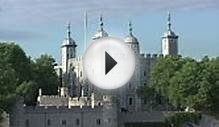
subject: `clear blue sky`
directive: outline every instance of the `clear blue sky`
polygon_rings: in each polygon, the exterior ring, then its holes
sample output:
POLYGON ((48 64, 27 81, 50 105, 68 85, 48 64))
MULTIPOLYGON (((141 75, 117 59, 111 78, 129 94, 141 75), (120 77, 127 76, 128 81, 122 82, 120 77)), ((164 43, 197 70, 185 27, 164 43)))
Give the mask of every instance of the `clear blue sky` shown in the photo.
POLYGON ((160 53, 161 45, 161 37, 166 28, 167 12, 170 11, 172 15, 172 23, 173 29, 179 36, 179 47, 180 53, 184 56, 188 56, 200 59, 207 54, 212 57, 219 56, 219 0, 0 0, 0 41, 14 41, 20 45, 25 50, 27 54, 34 58, 38 57, 40 54, 47 53, 53 55, 60 62, 60 47, 62 41, 66 35, 66 29, 65 25, 69 20, 72 24, 72 36, 78 45, 78 55, 82 55, 83 51, 83 35, 83 20, 85 9, 88 13, 88 40, 93 36, 98 28, 99 23, 98 19, 100 14, 102 13, 104 17, 104 29, 112 36, 123 38, 128 35, 128 22, 130 19, 133 23, 133 32, 140 42, 141 50, 146 53, 160 53))

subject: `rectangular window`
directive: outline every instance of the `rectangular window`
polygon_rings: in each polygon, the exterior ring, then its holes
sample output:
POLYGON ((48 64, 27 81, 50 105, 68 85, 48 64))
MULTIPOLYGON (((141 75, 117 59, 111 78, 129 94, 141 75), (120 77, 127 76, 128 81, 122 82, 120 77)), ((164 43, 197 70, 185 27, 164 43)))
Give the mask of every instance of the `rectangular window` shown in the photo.
POLYGON ((62 120, 62 125, 66 126, 65 125, 67 124, 66 120, 62 120))
POLYGON ((29 127, 30 125, 29 124, 29 120, 26 120, 25 123, 25 127, 29 127))
POLYGON ((129 105, 132 105, 133 104, 133 100, 130 96, 129 101, 129 105))
POLYGON ((80 124, 80 120, 78 119, 76 119, 76 125, 79 126, 80 124))
POLYGON ((97 125, 101 125, 101 119, 97 119, 96 122, 97 125))
POLYGON ((144 71, 144 76, 146 76, 146 71, 144 71))
POLYGON ((51 122, 49 118, 47 121, 47 125, 50 126, 51 124, 51 122))
POLYGON ((67 58, 69 58, 69 53, 67 53, 67 58))
POLYGON ((128 84, 130 90, 132 87, 131 83, 128 84))
POLYGON ((82 77, 82 71, 80 71, 80 77, 82 77))

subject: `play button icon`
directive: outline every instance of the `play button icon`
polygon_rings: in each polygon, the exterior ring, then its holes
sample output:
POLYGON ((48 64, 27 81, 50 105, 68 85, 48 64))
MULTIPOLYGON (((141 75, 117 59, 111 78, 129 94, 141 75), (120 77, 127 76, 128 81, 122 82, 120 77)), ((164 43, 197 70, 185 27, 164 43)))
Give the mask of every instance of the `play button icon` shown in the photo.
POLYGON ((105 54, 105 76, 117 63, 106 51, 105 54))
POLYGON ((98 88, 107 89, 115 89, 120 87, 128 83, 128 82, 131 78, 134 72, 135 68, 135 56, 133 51, 128 47, 126 43, 119 39, 110 37, 106 37, 104 38, 98 39, 92 42, 91 44, 86 51, 83 57, 83 67, 85 76, 89 81, 92 84, 98 87, 98 88))

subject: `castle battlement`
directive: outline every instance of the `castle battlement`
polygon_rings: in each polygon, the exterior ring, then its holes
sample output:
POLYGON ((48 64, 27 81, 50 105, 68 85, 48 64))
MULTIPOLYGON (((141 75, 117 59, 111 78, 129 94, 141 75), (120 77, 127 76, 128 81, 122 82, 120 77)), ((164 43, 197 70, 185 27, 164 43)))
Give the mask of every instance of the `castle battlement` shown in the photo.
POLYGON ((49 113, 49 112, 53 113, 68 112, 81 112, 83 108, 83 112, 89 112, 102 111, 100 110, 104 107, 102 106, 97 106, 93 108, 90 106, 82 106, 84 107, 77 106, 73 106, 69 108, 70 107, 64 106, 47 106, 49 107, 45 106, 26 106, 28 107, 24 107, 24 111, 27 113, 34 113, 41 112, 45 112, 49 113))
POLYGON ((152 59, 157 58, 163 57, 163 54, 154 54, 146 53, 148 54, 144 54, 144 57, 147 59, 149 59, 154 58, 152 59))
POLYGON ((39 97, 43 98, 54 99, 64 99, 62 98, 66 99, 68 97, 56 95, 43 95, 39 97))

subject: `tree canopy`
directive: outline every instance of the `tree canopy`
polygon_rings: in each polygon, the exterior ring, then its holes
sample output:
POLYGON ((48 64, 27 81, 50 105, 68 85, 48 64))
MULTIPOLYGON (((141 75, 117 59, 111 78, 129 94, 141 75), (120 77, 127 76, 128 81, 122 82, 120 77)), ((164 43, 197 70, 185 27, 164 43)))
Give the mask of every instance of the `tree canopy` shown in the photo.
POLYGON ((219 100, 219 58, 214 58, 210 59, 206 57, 199 61, 189 58, 184 58, 177 56, 167 56, 160 59, 153 70, 151 74, 151 78, 150 87, 154 88, 156 92, 167 98, 173 105, 179 109, 191 108, 196 110, 203 111, 217 111, 219 106, 218 104, 219 100))
POLYGON ((36 61, 32 63, 32 66, 34 74, 34 78, 38 85, 38 87, 42 89, 44 94, 52 95, 53 94, 57 94, 57 90, 59 83, 58 77, 54 69, 54 65, 55 61, 52 57, 53 56, 47 55, 41 55, 40 57, 35 60, 36 61))
POLYGON ((166 116, 165 123, 166 123, 168 127, 182 127, 186 125, 191 125, 195 124, 197 125, 201 119, 202 117, 200 113, 196 113, 182 112, 177 112, 179 113, 175 113, 167 117, 166 116))
POLYGON ((1 61, 2 61, 6 64, 8 64, 13 70, 14 68, 16 78, 18 79, 18 83, 20 83, 25 80, 30 80, 32 77, 31 69, 30 64, 31 59, 27 57, 25 53, 21 48, 21 47, 13 43, 7 44, 9 43, 0 43, 0 55, 1 61))
POLYGON ((36 59, 37 60, 32 60, 28 57, 27 57, 25 53, 19 45, 12 43, 0 43, 0 58, 1 56, 0 63, 0 111, 4 110, 5 111, 10 112, 12 106, 17 96, 23 96, 25 100, 25 103, 29 104, 33 104, 36 100, 36 99, 38 88, 42 88, 43 89, 45 94, 56 94, 56 92, 58 85, 58 78, 53 67, 55 61, 51 56, 47 55, 43 55, 36 59))

